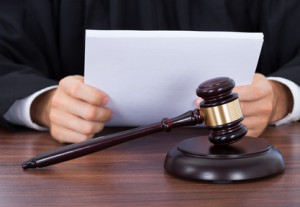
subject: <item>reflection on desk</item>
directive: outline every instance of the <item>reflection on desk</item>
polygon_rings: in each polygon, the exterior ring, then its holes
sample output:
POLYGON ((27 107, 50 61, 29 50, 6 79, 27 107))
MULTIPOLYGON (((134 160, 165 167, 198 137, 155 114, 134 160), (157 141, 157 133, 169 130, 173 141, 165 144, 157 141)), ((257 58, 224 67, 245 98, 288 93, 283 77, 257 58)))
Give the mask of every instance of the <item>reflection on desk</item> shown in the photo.
MULTIPOLYGON (((280 150, 285 161, 286 168, 284 173, 271 177, 255 180, 239 182, 228 184, 215 184, 207 182, 179 179, 164 172, 163 163, 168 150, 182 140, 188 138, 206 135, 207 129, 191 128, 175 129, 171 132, 151 135, 73 160, 41 169, 23 171, 20 164, 29 158, 35 155, 61 146, 46 132, 40 132, 28 131, 17 133, 0 128, 0 206, 129 206, 203 206, 207 207, 214 206, 290 206, 300 206, 300 122, 276 127, 269 127, 262 136, 280 150)), ((101 134, 107 134, 126 129, 121 128, 107 128, 101 134)))

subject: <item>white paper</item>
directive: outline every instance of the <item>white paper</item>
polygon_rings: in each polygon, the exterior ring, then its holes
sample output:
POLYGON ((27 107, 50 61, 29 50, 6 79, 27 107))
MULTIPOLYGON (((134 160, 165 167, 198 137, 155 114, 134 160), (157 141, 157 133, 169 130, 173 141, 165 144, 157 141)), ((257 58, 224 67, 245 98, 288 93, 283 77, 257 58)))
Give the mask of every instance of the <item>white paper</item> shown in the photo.
POLYGON ((182 31, 133 31, 87 30, 86 35, 85 62, 85 83, 101 90, 109 95, 110 100, 107 106, 113 111, 113 119, 105 125, 110 126, 141 126, 158 122, 163 118, 172 118, 196 107, 195 101, 197 97, 195 91, 199 84, 211 78, 226 76, 234 79, 237 85, 243 85, 250 84, 254 75, 263 42, 263 33, 210 32, 182 31))

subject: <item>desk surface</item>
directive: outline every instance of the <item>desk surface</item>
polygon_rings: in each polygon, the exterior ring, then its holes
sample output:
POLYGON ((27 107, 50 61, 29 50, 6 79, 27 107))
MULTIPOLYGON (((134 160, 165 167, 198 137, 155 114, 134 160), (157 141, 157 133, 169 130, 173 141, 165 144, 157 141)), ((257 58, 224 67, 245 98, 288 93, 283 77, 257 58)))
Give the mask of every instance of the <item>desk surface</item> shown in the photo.
MULTIPOLYGON (((281 151, 286 165, 285 172, 274 176, 257 180, 238 182, 227 184, 216 184, 209 182, 193 181, 176 178, 164 172, 163 164, 167 151, 181 140, 207 134, 207 130, 192 128, 176 129, 168 133, 163 132, 158 134, 148 136, 70 161, 41 169, 23 171, 20 164, 35 155, 62 146, 52 139, 48 133, 28 131, 15 133, 0 128, 0 206, 103 206, 203 206, 207 207, 214 206, 247 206, 251 207, 256 206, 282 206, 300 206, 300 123, 275 127, 269 127, 262 136, 281 151)), ((120 129, 111 128, 103 131, 104 135, 120 129)))

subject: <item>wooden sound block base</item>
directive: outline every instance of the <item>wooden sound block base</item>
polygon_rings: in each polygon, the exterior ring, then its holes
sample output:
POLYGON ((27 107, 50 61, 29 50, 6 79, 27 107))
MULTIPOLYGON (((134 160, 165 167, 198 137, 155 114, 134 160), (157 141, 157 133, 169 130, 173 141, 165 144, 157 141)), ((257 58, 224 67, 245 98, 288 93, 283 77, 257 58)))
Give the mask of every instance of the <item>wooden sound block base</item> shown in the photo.
POLYGON ((181 141, 178 145, 172 148, 168 153, 166 157, 164 167, 167 172, 174 175, 185 178, 201 180, 212 181, 219 183, 252 179, 265 177, 279 173, 284 170, 284 161, 280 152, 267 141, 261 138, 244 137, 239 141, 230 145, 218 146, 210 143, 207 137, 196 137, 181 141))

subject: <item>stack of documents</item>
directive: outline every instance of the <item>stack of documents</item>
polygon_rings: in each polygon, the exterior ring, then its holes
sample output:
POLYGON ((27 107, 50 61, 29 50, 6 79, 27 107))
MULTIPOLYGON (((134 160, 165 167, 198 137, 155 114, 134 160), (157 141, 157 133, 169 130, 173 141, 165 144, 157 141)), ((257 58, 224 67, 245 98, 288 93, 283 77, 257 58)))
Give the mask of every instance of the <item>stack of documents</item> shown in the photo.
POLYGON ((183 31, 133 31, 87 30, 86 35, 85 62, 85 83, 101 90, 109 95, 110 101, 107 107, 113 110, 114 116, 112 120, 106 124, 110 126, 140 126, 157 122, 166 117, 172 118, 196 107, 195 102, 197 97, 195 91, 200 83, 211 78, 225 76, 234 79, 237 85, 243 85, 250 84, 254 75, 263 42, 263 33, 211 32, 183 31))

